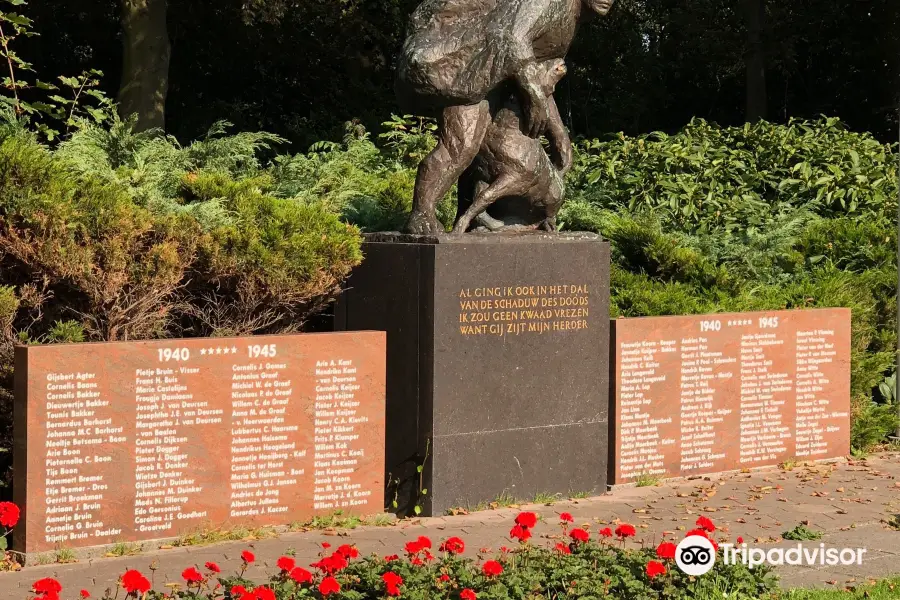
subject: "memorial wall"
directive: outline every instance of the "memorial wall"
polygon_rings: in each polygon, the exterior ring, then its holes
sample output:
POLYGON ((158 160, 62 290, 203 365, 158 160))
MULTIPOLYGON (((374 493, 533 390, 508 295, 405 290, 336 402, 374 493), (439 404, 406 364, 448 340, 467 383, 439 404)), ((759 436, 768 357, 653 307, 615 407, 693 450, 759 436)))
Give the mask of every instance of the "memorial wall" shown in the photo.
POLYGON ((618 319, 613 321, 612 346, 615 355, 613 400, 613 455, 610 462, 610 483, 628 484, 640 477, 660 478, 698 475, 777 464, 788 459, 812 460, 845 456, 850 451, 850 309, 840 308, 726 314, 618 319))
POLYGON ((16 351, 15 466, 14 490, 18 504, 24 508, 25 520, 15 532, 14 548, 27 553, 63 547, 81 547, 166 538, 205 527, 282 525, 337 510, 369 515, 383 511, 384 461, 385 335, 382 331, 18 347, 16 351))

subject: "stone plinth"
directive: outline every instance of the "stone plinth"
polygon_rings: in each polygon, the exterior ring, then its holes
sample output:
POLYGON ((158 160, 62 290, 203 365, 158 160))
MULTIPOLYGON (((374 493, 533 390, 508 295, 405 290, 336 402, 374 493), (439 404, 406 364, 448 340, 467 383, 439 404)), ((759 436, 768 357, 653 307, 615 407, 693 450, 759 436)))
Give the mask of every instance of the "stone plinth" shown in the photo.
POLYGON ((14 548, 25 553, 167 538, 203 528, 289 524, 339 510, 367 515, 383 511, 385 364, 385 337, 383 332, 343 333, 17 347, 16 351, 15 460, 14 494, 26 517, 15 530, 14 548))
POLYGON ((536 494, 604 490, 606 485, 608 424, 609 245, 592 234, 469 235, 447 239, 378 234, 369 237, 364 246, 365 261, 354 272, 335 312, 336 328, 387 330, 387 475, 398 488, 399 509, 412 508, 422 487, 428 491, 419 501, 426 513, 441 514, 449 508, 493 500, 503 494, 530 499, 536 494), (424 463, 421 476, 415 469, 424 463))
POLYGON ((641 476, 657 478, 699 475, 778 464, 788 459, 813 460, 846 456, 850 449, 850 309, 841 308, 622 319, 613 321, 614 389, 612 401, 614 440, 609 479, 614 484, 632 483, 641 476))

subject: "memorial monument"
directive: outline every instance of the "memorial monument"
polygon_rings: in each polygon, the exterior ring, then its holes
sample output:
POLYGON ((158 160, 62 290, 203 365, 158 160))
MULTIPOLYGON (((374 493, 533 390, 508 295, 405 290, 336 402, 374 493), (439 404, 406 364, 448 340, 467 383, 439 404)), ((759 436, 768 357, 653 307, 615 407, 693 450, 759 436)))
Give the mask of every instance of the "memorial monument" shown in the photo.
POLYGON ((14 494, 26 517, 14 531, 13 548, 24 553, 170 538, 201 529, 288 524, 339 511, 366 516, 383 511, 385 333, 380 331, 248 337, 33 346, 16 347, 15 468, 14 494))
POLYGON ((556 215, 563 200, 563 177, 572 164, 572 146, 552 95, 556 84, 567 73, 564 59, 580 22, 594 14, 607 14, 613 0, 425 0, 412 16, 397 72, 396 92, 405 111, 439 118, 438 145, 419 167, 410 218, 403 232, 369 234, 363 247, 364 261, 353 273, 335 311, 336 329, 387 331, 386 477, 389 483, 388 498, 396 497, 401 513, 419 505, 426 515, 494 499, 503 494, 526 499, 536 494, 605 491, 608 453, 609 245, 594 234, 556 232, 556 215), (435 216, 435 206, 458 181, 458 205, 455 225, 449 234, 435 216), (541 145, 540 136, 548 138, 549 152, 541 145))

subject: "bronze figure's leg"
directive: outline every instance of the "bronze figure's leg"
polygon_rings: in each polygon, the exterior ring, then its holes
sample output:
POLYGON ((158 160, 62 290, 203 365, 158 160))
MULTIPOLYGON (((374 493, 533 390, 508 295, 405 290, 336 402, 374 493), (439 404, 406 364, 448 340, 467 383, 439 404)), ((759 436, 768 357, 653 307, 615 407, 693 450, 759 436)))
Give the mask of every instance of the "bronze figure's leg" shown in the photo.
POLYGON ((465 233, 473 219, 480 214, 500 198, 516 195, 522 192, 520 178, 513 174, 505 173, 497 178, 490 186, 478 195, 475 200, 466 212, 457 222, 452 233, 465 233))
POLYGON ((445 109, 440 120, 440 132, 437 146, 419 165, 414 194, 412 212, 406 226, 406 232, 421 235, 434 235, 446 233, 435 215, 436 205, 474 160, 477 155, 491 120, 489 104, 486 100, 476 105, 458 106, 445 109))

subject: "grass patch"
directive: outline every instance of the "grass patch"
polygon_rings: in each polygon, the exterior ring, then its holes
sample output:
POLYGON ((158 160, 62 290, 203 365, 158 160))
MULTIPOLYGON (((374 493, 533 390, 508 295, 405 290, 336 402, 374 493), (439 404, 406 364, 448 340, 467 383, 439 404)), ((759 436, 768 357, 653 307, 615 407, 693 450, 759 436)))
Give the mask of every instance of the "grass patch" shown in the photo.
POLYGON ((785 540, 800 541, 819 540, 823 535, 823 533, 815 530, 810 529, 805 525, 801 524, 792 529, 784 532, 783 532, 782 536, 785 540))
POLYGON ((331 514, 323 516, 317 516, 307 521, 291 523, 289 527, 290 531, 301 531, 319 529, 354 529, 360 526, 377 526, 381 527, 393 525, 396 519, 390 513, 380 513, 373 515, 362 517, 358 515, 344 514, 343 511, 337 510, 331 514))
POLYGON ((551 504, 557 502, 561 500, 561 494, 553 494, 544 492, 540 492, 534 495, 533 504, 551 504))
POLYGON ((262 539, 276 537, 277 533, 274 528, 268 527, 253 529, 245 527, 237 527, 230 529, 202 529, 183 534, 170 544, 175 547, 194 546, 199 546, 225 542, 262 539))
POLYGON ((77 562, 77 558, 76 554, 74 550, 70 548, 61 548, 56 550, 56 562, 65 564, 66 563, 72 563, 77 562))
POLYGON ((890 578, 871 584, 845 589, 821 590, 813 590, 797 589, 784 592, 777 592, 771 595, 769 600, 895 600, 900 597, 900 578, 890 578))
POLYGON ((662 479, 659 476, 647 474, 639 474, 634 481, 636 487, 650 487, 658 485, 662 479))
POLYGON ((139 544, 124 542, 118 542, 104 555, 108 557, 117 557, 132 556, 140 554, 143 550, 143 545, 139 544))
POLYGON ((591 496, 594 493, 591 491, 573 491, 568 493, 568 499, 585 499, 591 496))

